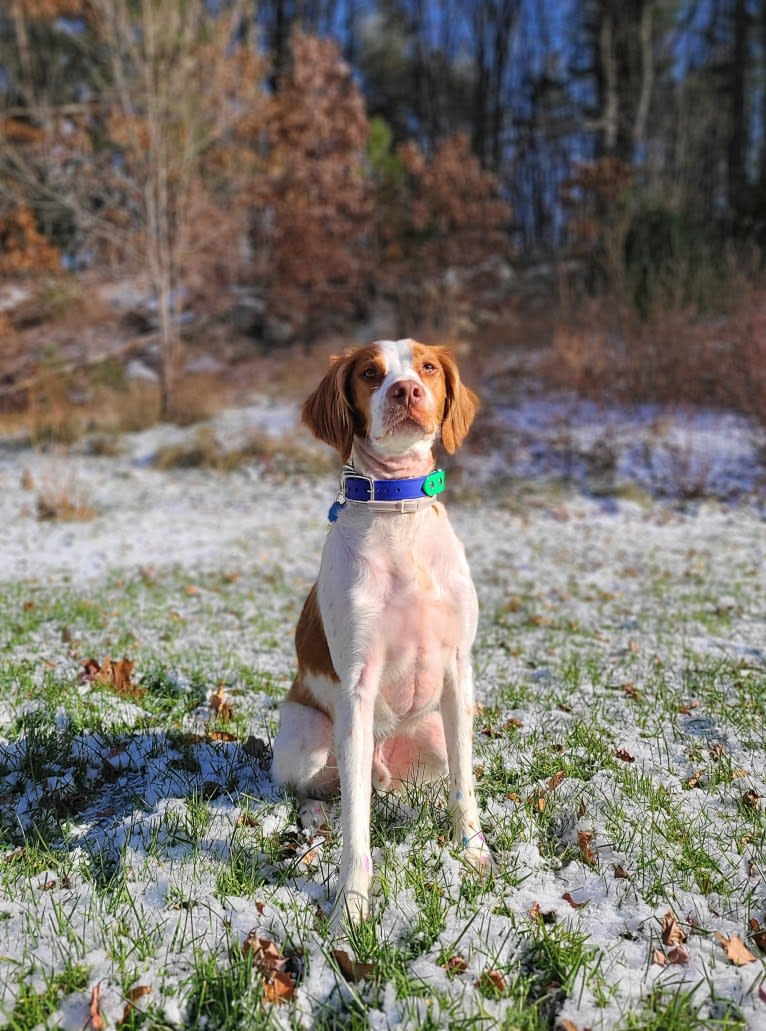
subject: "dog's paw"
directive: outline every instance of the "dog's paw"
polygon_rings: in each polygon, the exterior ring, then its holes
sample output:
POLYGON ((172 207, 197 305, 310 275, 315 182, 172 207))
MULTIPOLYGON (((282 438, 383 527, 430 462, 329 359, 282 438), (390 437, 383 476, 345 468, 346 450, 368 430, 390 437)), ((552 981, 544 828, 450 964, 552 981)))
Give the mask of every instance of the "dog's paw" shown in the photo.
POLYGON ((302 828, 312 836, 316 835, 329 828, 328 817, 326 806, 321 801, 314 799, 304 799, 301 803, 299 809, 299 821, 302 828))
POLYGON ((461 856, 462 861, 472 868, 476 872, 485 877, 493 877, 498 871, 498 865, 491 851, 485 842, 483 834, 478 834, 468 841, 464 837, 461 842, 462 847, 461 856))
POLYGON ((369 918, 370 912, 369 897, 364 891, 346 888, 338 892, 330 917, 329 927, 333 937, 343 937, 350 926, 354 926, 369 918))

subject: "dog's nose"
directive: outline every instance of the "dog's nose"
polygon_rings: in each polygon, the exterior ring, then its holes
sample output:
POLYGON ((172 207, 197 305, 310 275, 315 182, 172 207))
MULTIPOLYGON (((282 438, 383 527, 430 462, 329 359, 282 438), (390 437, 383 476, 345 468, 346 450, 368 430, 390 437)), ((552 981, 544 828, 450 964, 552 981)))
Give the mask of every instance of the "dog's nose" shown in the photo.
POLYGON ((423 389, 420 384, 413 380, 409 379, 404 379, 395 382, 388 388, 387 398, 404 406, 409 407, 419 402, 423 396, 423 389))

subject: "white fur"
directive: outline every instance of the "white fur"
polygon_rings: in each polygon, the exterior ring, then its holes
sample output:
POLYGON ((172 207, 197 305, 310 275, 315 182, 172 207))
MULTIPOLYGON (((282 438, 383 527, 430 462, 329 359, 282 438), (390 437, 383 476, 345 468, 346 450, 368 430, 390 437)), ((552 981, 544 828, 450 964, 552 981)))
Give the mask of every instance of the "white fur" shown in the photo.
MULTIPOLYGON (((406 779, 429 779, 450 771, 449 805, 455 840, 470 864, 486 872, 493 864, 481 831, 473 783, 472 754, 473 687, 470 654, 479 617, 476 596, 463 549, 441 504, 407 514, 378 513, 360 505, 346 506, 326 538, 317 584, 317 600, 332 661, 341 683, 305 672, 304 685, 327 713, 291 702, 283 704, 280 730, 274 744, 274 772, 302 796, 319 796, 341 783, 343 848, 334 916, 336 927, 368 915, 371 868, 370 850, 370 799, 372 786, 384 789, 406 779)), ((378 342, 388 370, 372 401, 372 427, 365 442, 353 451, 358 469, 363 473, 365 457, 380 464, 395 456, 418 454, 429 464, 435 434, 409 426, 400 433, 386 433, 386 391, 404 377, 428 389, 413 367, 412 340, 378 342)), ((316 819, 316 806, 304 801, 310 823, 316 819)))

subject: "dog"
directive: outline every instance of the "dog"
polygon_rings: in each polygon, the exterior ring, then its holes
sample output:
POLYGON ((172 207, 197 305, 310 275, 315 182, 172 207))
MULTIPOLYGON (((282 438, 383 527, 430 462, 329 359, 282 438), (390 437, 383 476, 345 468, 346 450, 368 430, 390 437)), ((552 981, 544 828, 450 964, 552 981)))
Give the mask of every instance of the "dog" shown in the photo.
POLYGON ((280 727, 273 743, 274 779, 296 792, 303 827, 316 830, 326 819, 321 801, 341 788, 342 857, 332 923, 336 931, 369 916, 371 789, 397 789, 407 782, 426 782, 449 774, 449 804, 455 841, 468 864, 489 874, 495 863, 482 833, 473 782, 472 755, 473 690, 471 652, 478 619, 477 597, 463 549, 439 500, 445 484, 444 472, 435 468, 433 449, 438 440, 452 454, 467 435, 478 406, 477 396, 461 382, 456 362, 447 349, 406 339, 380 341, 339 355, 303 406, 302 419, 314 435, 337 450, 344 464, 317 580, 306 600, 296 628, 297 675, 280 709, 280 727))

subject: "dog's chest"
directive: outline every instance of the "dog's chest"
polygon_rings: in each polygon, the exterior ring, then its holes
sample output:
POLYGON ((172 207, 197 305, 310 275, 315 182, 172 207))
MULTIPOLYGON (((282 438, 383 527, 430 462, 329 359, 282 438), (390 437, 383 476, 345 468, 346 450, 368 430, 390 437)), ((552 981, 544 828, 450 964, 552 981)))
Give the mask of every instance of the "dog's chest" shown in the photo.
POLYGON ((414 716, 438 704, 446 671, 451 665, 458 648, 470 648, 476 626, 476 598, 463 550, 442 509, 400 519, 374 522, 356 534, 351 526, 334 541, 328 540, 320 587, 322 612, 331 652, 343 662, 356 659, 380 669, 379 714, 397 720, 414 716), (341 557, 345 553, 346 575, 339 581, 330 570, 341 557), (325 571, 332 579, 330 587, 324 580, 325 571))

